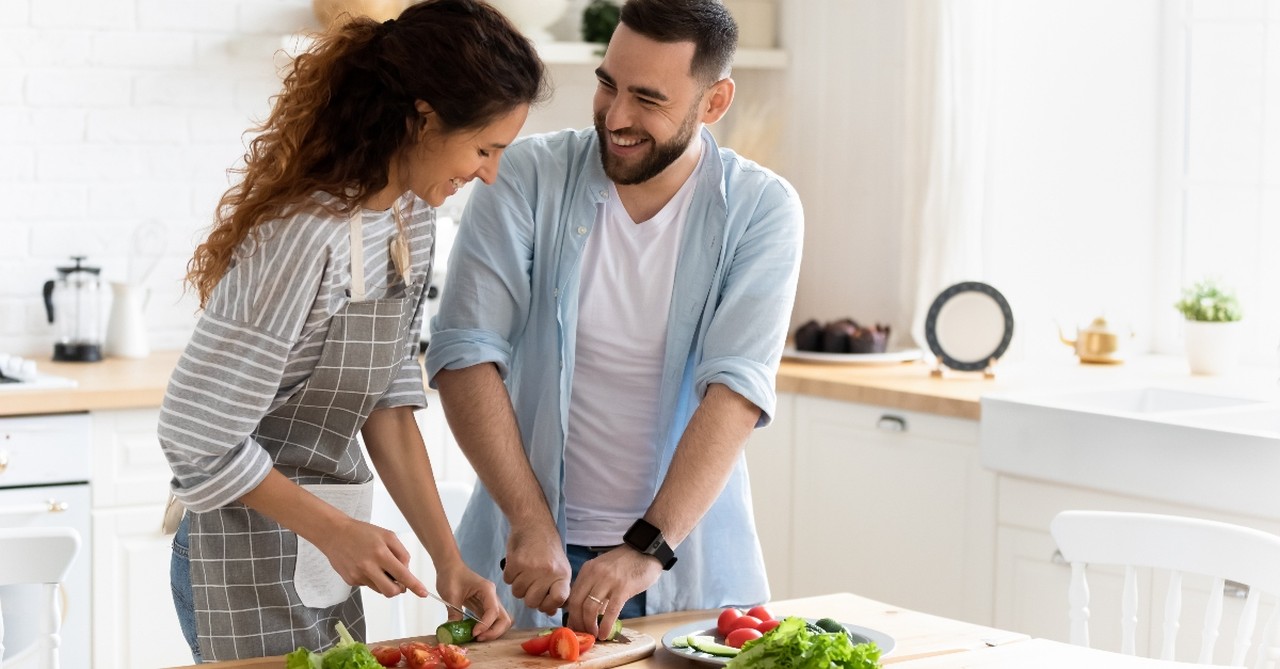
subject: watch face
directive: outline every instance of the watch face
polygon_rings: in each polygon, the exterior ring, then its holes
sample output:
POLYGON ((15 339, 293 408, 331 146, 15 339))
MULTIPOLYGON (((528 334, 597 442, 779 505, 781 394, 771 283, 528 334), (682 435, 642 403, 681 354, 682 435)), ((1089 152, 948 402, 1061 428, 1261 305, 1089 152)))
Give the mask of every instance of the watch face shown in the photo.
POLYGON ((624 536, 624 542, 643 552, 649 553, 655 548, 654 544, 660 540, 660 530, 651 524, 642 520, 638 520, 631 527, 624 536))

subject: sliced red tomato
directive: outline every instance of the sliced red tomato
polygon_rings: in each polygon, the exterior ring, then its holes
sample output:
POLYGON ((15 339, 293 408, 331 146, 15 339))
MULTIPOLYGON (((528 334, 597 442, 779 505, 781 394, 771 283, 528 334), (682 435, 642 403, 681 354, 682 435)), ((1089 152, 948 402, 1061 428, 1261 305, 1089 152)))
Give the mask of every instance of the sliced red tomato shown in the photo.
POLYGON ((584 654, 593 647, 596 641, 596 637, 590 634, 579 632, 575 632, 579 643, 579 655, 584 654))
POLYGON ((549 634, 534 637, 522 643, 521 646, 524 651, 530 655, 539 656, 548 652, 551 642, 551 638, 549 634))
POLYGON ((760 638, 763 635, 758 630, 750 628, 745 627, 732 630, 725 638, 725 644, 734 648, 741 648, 747 641, 760 638))
POLYGON ((373 645, 368 648, 379 664, 385 667, 395 667, 400 663, 402 656, 402 652, 396 647, 381 645, 373 645))
POLYGON ((438 648, 441 658, 446 669, 465 669, 471 665, 471 660, 466 655, 466 651, 458 646, 451 644, 441 644, 438 648))
POLYGON ((761 624, 756 629, 763 634, 768 633, 778 626, 781 622, 780 620, 773 619, 762 621, 761 624))
POLYGON ((717 622, 717 631, 723 637, 733 630, 730 626, 732 623, 743 615, 741 610, 734 608, 725 608, 719 615, 717 622))
POLYGON ((422 642, 405 642, 400 645, 400 650, 406 665, 411 669, 445 669, 438 652, 434 647, 422 642))
POLYGON ((762 621, 754 616, 748 615, 743 615, 732 621, 729 625, 729 632, 738 629, 748 628, 753 630, 758 628, 762 621))
POLYGON ((551 633, 549 653, 551 657, 567 661, 577 661, 580 656, 580 646, 576 632, 566 627, 559 627, 551 633))
POLYGON ((764 605, 758 605, 747 611, 746 615, 752 616, 762 621, 774 620, 774 616, 768 611, 764 605))

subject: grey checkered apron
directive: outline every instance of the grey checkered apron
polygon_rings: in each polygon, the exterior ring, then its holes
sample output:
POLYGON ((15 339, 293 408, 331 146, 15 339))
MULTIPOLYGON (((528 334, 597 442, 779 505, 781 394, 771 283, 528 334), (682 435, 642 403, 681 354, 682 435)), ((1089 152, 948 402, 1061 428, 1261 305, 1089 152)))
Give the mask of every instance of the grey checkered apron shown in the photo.
MULTIPOLYGON (((333 317, 317 366, 307 381, 281 407, 264 417, 252 437, 270 453, 277 469, 298 484, 364 484, 373 480, 355 436, 401 367, 409 346, 418 346, 409 340, 421 280, 409 285, 397 280, 384 298, 358 301, 363 294, 362 248, 358 216, 352 226, 353 299, 333 317)), ((298 536, 243 504, 234 503, 214 511, 191 514, 190 539, 192 585, 201 654, 206 662, 287 654, 300 646, 315 650, 327 647, 336 640, 335 623, 342 620, 356 638, 364 639, 363 609, 358 587, 351 587, 348 598, 335 606, 316 609, 303 604, 294 582, 298 550, 298 536)))

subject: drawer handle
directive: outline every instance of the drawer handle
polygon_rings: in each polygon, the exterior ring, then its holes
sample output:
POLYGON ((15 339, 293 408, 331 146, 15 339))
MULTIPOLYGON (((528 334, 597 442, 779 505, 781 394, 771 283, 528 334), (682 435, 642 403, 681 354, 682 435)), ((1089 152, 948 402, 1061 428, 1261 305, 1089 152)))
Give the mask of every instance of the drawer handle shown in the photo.
POLYGON ((907 424, 904 418, 898 416, 885 414, 878 419, 876 425, 878 429, 891 432, 905 432, 907 429, 907 424))
POLYGON ((4 474, 7 469, 9 465, 9 454, 6 452, 0 452, 0 474, 4 474))
POLYGON ((0 507, 0 516, 9 515, 30 515, 42 513, 60 513, 68 511, 70 507, 69 503, 51 498, 42 503, 37 503, 0 507))

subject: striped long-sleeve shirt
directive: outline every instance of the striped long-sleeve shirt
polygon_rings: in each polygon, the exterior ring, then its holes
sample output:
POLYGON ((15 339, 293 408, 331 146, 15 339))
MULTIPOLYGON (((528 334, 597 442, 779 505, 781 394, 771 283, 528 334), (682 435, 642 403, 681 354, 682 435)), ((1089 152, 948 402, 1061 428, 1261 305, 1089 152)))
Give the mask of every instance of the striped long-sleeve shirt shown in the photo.
MULTIPOLYGON (((216 286, 171 377, 162 406, 158 432, 161 447, 173 471, 172 492, 187 508, 197 512, 220 508, 249 492, 265 478, 273 464, 267 452, 250 436, 264 416, 280 407, 298 386, 309 378, 317 364, 333 315, 349 302, 351 262, 349 218, 336 216, 317 206, 310 206, 300 212, 266 223, 239 247, 231 267, 216 286)), ((366 298, 383 297, 396 276, 387 250, 397 231, 393 211, 362 211, 366 298)), ((414 282, 429 283, 434 248, 435 210, 409 193, 398 202, 406 218, 414 282)), ((405 406, 424 407, 426 401, 416 344, 423 323, 420 300, 401 371, 375 408, 405 406)))

